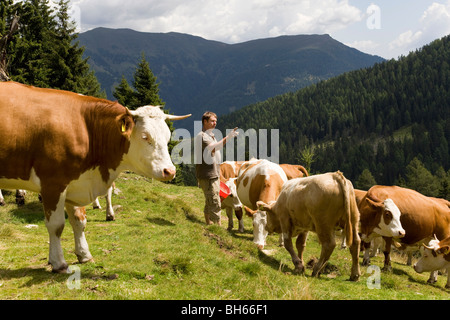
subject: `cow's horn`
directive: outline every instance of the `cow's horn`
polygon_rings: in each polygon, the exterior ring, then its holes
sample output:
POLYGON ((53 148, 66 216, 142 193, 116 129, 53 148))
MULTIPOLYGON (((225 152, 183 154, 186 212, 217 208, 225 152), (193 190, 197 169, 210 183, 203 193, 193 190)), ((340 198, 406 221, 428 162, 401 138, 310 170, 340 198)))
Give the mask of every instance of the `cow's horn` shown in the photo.
POLYGON ((435 248, 427 246, 426 244, 422 243, 422 245, 426 248, 430 250, 435 250, 435 248))
POLYGON ((166 119, 168 120, 172 120, 172 121, 185 119, 191 116, 193 114, 188 114, 186 115, 180 116, 170 115, 166 115, 166 119))
POLYGON ((253 218, 253 216, 257 211, 258 210, 253 210, 248 207, 244 205, 244 208, 247 215, 248 216, 253 218))

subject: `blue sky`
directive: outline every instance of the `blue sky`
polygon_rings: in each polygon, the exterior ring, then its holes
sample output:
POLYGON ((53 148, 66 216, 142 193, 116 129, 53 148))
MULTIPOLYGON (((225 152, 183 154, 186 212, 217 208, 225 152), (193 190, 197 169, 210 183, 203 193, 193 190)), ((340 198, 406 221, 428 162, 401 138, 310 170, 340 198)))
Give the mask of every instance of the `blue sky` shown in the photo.
POLYGON ((211 40, 221 41, 227 43, 237 43, 260 38, 273 37, 281 35, 312 34, 329 34, 335 39, 357 49, 367 53, 381 56, 386 59, 397 58, 450 33, 450 0, 389 0, 376 0, 372 1, 360 0, 229 0, 225 1, 209 0, 130 0, 125 2, 121 0, 71 0, 73 16, 79 26, 81 32, 100 26, 112 28, 128 28, 145 32, 178 32, 196 35, 211 40))

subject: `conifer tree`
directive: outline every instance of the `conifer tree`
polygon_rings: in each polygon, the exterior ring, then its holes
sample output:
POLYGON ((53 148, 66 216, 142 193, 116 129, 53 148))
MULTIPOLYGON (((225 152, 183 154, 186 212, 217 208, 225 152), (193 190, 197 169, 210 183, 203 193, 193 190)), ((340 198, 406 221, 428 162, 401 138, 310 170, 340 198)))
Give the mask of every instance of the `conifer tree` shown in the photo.
POLYGON ((77 41, 76 26, 74 22, 70 20, 69 12, 69 0, 59 0, 58 5, 58 10, 55 16, 55 28, 53 32, 54 44, 49 50, 48 59, 48 64, 50 72, 50 79, 52 87, 76 92, 88 95, 97 96, 105 96, 100 91, 100 86, 87 62, 88 60, 83 58, 84 48, 79 46, 79 42, 77 41))
POLYGON ((133 100, 135 99, 134 95, 134 91, 129 84, 125 77, 126 76, 122 76, 121 82, 114 90, 113 95, 117 100, 122 105, 130 107, 138 104, 138 102, 134 102, 133 100))
POLYGON ((356 186, 358 189, 367 190, 371 188, 373 186, 377 184, 375 179, 372 174, 368 169, 364 169, 359 177, 356 182, 356 186))
POLYGON ((9 75, 15 81, 40 87, 47 87, 66 90, 88 95, 106 97, 105 93, 100 91, 100 85, 83 56, 84 48, 79 47, 79 43, 75 41, 77 37, 75 24, 70 21, 69 10, 69 0, 59 0, 56 11, 49 6, 49 0, 26 0, 18 2, 9 0, 0 2, 0 32, 12 17, 13 12, 20 16, 19 30, 8 45, 9 75))

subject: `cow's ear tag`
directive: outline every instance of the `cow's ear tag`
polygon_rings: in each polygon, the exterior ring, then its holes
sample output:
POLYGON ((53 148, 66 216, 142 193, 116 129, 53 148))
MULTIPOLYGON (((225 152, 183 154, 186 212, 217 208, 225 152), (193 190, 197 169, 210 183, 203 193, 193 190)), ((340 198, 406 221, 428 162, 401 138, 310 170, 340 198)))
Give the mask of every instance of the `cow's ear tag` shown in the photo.
POLYGON ((125 121, 123 121, 121 127, 121 131, 122 133, 126 132, 126 128, 125 121))

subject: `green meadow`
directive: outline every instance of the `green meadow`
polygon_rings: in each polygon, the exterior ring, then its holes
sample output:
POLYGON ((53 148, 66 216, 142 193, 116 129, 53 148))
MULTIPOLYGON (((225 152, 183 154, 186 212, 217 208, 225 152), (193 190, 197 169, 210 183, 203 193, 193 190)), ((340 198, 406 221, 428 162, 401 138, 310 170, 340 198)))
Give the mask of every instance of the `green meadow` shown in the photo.
MULTIPOLYGON (((382 253, 372 259, 372 267, 361 267, 362 275, 359 282, 349 282, 351 259, 348 249, 340 249, 340 239, 321 278, 311 278, 311 268, 303 275, 294 274, 290 256, 284 248, 278 246, 278 234, 270 235, 265 250, 260 252, 253 243, 252 220, 245 216, 245 232, 227 231, 227 216, 222 212, 222 225, 205 226, 203 215, 203 195, 201 189, 194 187, 183 187, 151 180, 129 173, 123 173, 116 182, 118 194, 113 195, 113 204, 122 206, 116 213, 116 221, 105 222, 105 211, 87 207, 88 224, 86 230, 86 236, 95 261, 78 265, 74 250, 74 242, 71 227, 67 221, 62 237, 62 244, 66 260, 71 266, 71 274, 53 274, 48 263, 48 234, 45 226, 42 206, 36 194, 28 192, 25 206, 19 207, 15 204, 14 193, 5 191, 6 206, 0 208, 0 299, 29 300, 45 299, 52 300, 404 300, 449 300, 450 291, 445 289, 446 276, 439 276, 437 284, 427 284, 428 274, 419 274, 406 264, 406 257, 398 252, 392 256, 393 272, 380 272, 384 259, 382 253)), ((310 233, 304 255, 305 263, 320 256, 320 245, 315 234, 310 233)), ((105 198, 100 201, 105 207, 105 198)))

